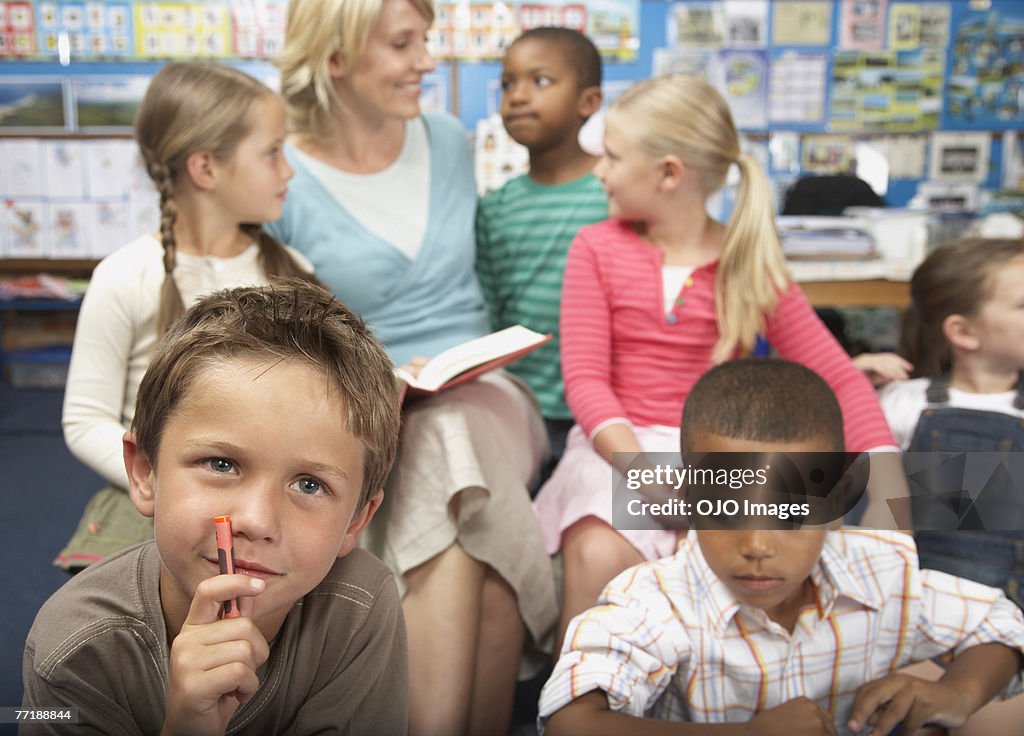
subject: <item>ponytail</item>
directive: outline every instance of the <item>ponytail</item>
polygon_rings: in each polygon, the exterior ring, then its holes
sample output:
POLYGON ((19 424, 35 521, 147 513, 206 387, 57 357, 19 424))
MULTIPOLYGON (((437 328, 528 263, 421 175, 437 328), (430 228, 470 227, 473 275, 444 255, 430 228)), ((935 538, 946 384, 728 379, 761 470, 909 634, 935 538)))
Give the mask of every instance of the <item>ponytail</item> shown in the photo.
POLYGON ((743 353, 749 353, 753 348, 758 334, 766 329, 765 315, 770 314, 777 306, 780 292, 786 289, 791 282, 775 226, 773 201, 767 180, 758 163, 748 154, 740 153, 736 160, 741 175, 737 199, 729 221, 716 277, 715 298, 719 337, 713 352, 713 362, 718 363, 725 361, 738 349, 743 353))

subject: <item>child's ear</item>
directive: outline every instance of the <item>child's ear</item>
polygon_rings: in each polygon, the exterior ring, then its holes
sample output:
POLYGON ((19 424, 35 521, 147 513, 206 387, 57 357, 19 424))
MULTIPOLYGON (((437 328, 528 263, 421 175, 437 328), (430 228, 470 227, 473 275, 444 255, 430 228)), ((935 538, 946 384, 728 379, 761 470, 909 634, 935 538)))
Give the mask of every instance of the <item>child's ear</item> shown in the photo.
POLYGON ((204 151, 196 151, 189 155, 186 161, 186 171, 194 186, 202 190, 212 190, 216 182, 216 162, 211 152, 204 151))
POLYGON ((380 506, 383 499, 383 490, 378 490, 353 517, 346 532, 337 556, 339 558, 346 556, 357 546, 359 538, 362 532, 369 523, 380 506))
POLYGON ((942 330, 945 337, 952 346, 963 351, 971 352, 976 350, 981 346, 969 318, 959 314, 952 314, 943 319, 942 330))
POLYGON ((581 90, 578 100, 577 111, 581 118, 588 119, 600 109, 602 103, 603 97, 602 91, 600 86, 591 86, 581 90))
POLYGON ((145 517, 153 517, 154 513, 155 489, 155 470, 147 455, 142 451, 133 432, 126 432, 123 436, 123 456, 129 482, 129 495, 137 510, 145 517))
POLYGON ((681 185, 686 174, 686 168, 679 158, 673 155, 669 155, 664 157, 658 164, 661 175, 661 179, 659 183, 659 190, 665 192, 671 192, 677 189, 681 185))

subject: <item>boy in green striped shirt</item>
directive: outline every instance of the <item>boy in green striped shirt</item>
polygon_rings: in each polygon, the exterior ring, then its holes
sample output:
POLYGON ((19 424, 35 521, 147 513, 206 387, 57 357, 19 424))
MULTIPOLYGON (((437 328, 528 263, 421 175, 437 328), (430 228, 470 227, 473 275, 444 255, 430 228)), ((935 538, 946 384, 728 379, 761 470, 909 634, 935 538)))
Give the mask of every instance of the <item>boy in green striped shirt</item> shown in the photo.
POLYGON ((559 317, 563 273, 568 249, 579 227, 608 218, 606 195, 591 170, 598 159, 582 150, 577 137, 584 122, 600 108, 602 67, 599 53, 587 36, 566 28, 541 27, 523 33, 507 50, 503 61, 501 115, 508 134, 529 150, 530 171, 481 198, 477 214, 477 272, 488 306, 493 330, 520 323, 539 332, 551 332, 555 339, 509 366, 509 370, 523 379, 537 395, 553 447, 549 471, 560 456, 573 421, 565 400, 560 360, 559 317))

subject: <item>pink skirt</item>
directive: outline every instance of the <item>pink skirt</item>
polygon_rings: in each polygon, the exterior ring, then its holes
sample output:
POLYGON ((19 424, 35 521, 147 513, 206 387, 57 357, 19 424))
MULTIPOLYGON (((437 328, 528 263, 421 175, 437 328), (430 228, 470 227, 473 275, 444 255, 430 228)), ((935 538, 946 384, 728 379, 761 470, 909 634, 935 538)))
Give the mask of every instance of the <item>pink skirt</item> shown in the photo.
MULTIPOLYGON (((552 556, 560 550, 563 532, 576 522, 588 516, 593 516, 612 526, 613 512, 613 484, 615 469, 598 454, 579 426, 575 425, 569 432, 565 452, 551 477, 544 485, 533 502, 533 508, 539 522, 546 551, 552 556)), ((636 530, 616 529, 646 560, 655 559, 673 554, 676 550, 677 538, 675 531, 661 530, 636 530)), ((665 426, 648 427, 634 427, 634 432, 641 447, 648 452, 679 452, 679 429, 665 426)))

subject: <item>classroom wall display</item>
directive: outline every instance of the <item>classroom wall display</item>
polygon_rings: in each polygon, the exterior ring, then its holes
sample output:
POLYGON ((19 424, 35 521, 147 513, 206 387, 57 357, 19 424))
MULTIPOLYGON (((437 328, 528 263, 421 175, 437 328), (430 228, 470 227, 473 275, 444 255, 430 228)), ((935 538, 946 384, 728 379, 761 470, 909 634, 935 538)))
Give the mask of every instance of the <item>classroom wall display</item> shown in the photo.
POLYGON ((93 76, 72 79, 72 93, 74 102, 76 129, 84 131, 99 130, 130 132, 135 113, 143 98, 148 87, 149 77, 140 75, 124 76, 93 76))
MULTIPOLYGON (((607 98, 653 73, 677 72, 702 75, 727 95, 742 133, 770 140, 777 134, 785 135, 787 153, 777 161, 773 151, 769 174, 778 180, 802 174, 802 136, 844 134, 853 142, 882 141, 891 161, 889 204, 902 205, 912 198, 932 159, 930 131, 993 131, 988 177, 979 186, 992 189, 1019 177, 1004 175, 1006 133, 1024 128, 1024 113, 1012 103, 1024 101, 1021 54, 1024 49, 1024 1, 992 0, 986 10, 972 0, 550 0, 502 3, 497 0, 451 0, 437 4, 431 44, 442 41, 437 72, 424 79, 423 108, 453 108, 468 132, 499 107, 500 56, 524 28, 551 22, 584 30, 604 51, 607 98)), ((0 0, 0 136, 128 136, 133 106, 142 93, 141 79, 149 76, 168 58, 213 58, 225 61, 277 87, 278 73, 271 63, 283 44, 288 0, 0 0)), ((86 191, 86 202, 98 197, 106 203, 102 221, 111 228, 145 215, 145 208, 114 207, 109 193, 86 191)), ((44 211, 38 226, 48 230, 61 223, 44 211)), ((978 182, 957 180, 949 184, 979 188, 978 182)), ((96 213, 85 226, 97 230, 96 213)))
POLYGON ((35 31, 35 20, 31 2, 0 2, 0 57, 9 56, 18 57, 31 56, 35 54, 37 50, 35 31))
POLYGON ((61 0, 37 2, 36 21, 39 53, 44 56, 74 55, 78 57, 130 57, 134 50, 132 34, 132 4, 126 1, 86 2, 79 0, 61 0), (66 48, 61 48, 62 43, 66 44, 66 48))
POLYGON ((883 48, 885 40, 886 6, 888 0, 842 0, 840 11, 840 47, 847 49, 874 50, 883 48))
POLYGON ((432 51, 439 59, 462 59, 469 60, 500 59, 508 46, 524 30, 544 26, 568 27, 587 34, 603 56, 625 60, 634 59, 639 45, 639 0, 563 0, 503 2, 499 0, 465 0, 461 3, 435 3, 435 21, 428 35, 432 51))
POLYGON ((825 135, 809 135, 802 138, 802 150, 801 169, 805 172, 816 174, 832 174, 848 171, 850 167, 852 151, 852 139, 847 136, 825 135))
POLYGON ((136 55, 143 58, 227 58, 233 54, 229 7, 227 3, 212 2, 208 3, 149 2, 134 4, 135 41, 136 55))
MULTIPOLYGON (((275 58, 282 50, 287 13, 287 0, 46 0, 39 2, 0 0, 0 58, 60 58, 62 62, 93 59, 275 58)), ((626 60, 635 58, 639 43, 639 0, 463 0, 435 4, 435 21, 428 38, 438 59, 500 59, 506 46, 525 29, 547 25, 570 27, 587 33, 606 57, 626 60)), ((738 37, 760 32, 746 21, 737 23, 734 30, 738 37)), ((761 0, 728 0, 740 4, 761 0)))
POLYGON ((158 197, 140 163, 135 143, 129 139, 65 139, 45 140, 27 139, 0 140, 0 159, 4 161, 3 176, 0 180, 0 201, 3 205, 0 227, 0 255, 9 258, 101 258, 142 233, 157 229, 159 221, 158 197))
POLYGON ((993 10, 986 12, 972 12, 963 17, 957 28, 952 48, 951 73, 945 89, 950 120, 973 128, 1014 123, 1024 126, 1024 7, 1016 3, 1011 9, 993 10))
POLYGON ((805 124, 820 123, 824 121, 827 88, 826 81, 828 59, 825 53, 793 49, 776 50, 771 63, 769 86, 769 120, 774 124, 796 123, 805 124))
POLYGON ((65 113, 65 96, 64 83, 61 78, 32 76, 2 76, 0 80, 0 132, 33 132, 38 133, 64 131, 67 127, 67 119, 65 113))
POLYGON ((987 133, 962 133, 940 132, 932 135, 929 178, 934 181, 955 181, 982 182, 987 178, 989 170, 989 160, 991 144, 991 136, 987 133))
POLYGON ((774 45, 817 46, 825 46, 830 43, 832 18, 832 0, 777 0, 773 5, 773 41, 774 45))

